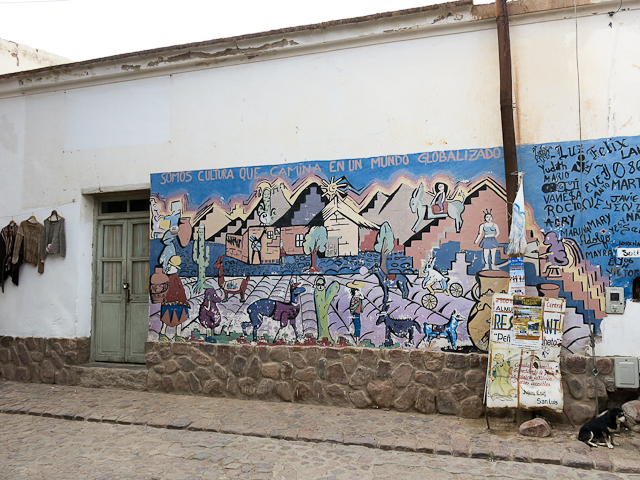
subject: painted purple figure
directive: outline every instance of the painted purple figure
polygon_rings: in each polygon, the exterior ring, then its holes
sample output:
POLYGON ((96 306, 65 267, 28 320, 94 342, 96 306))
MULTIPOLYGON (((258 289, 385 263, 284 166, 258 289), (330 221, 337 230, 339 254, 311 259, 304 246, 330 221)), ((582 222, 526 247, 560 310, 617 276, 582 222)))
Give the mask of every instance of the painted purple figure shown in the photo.
POLYGON ((281 302, 276 302, 274 312, 272 316, 275 320, 279 320, 282 329, 288 325, 290 325, 295 328, 295 321, 300 309, 299 305, 286 304, 281 302))
POLYGON ((218 327, 221 323, 222 318, 217 304, 221 302, 222 300, 213 288, 207 288, 204 293, 204 298, 200 307, 198 320, 208 331, 205 340, 210 343, 216 343, 216 341, 213 337, 214 333, 214 329, 218 327))
POLYGON ((567 266, 569 262, 563 241, 558 238, 556 232, 550 232, 545 235, 545 238, 543 243, 547 248, 547 252, 539 257, 546 258, 546 264, 542 274, 548 278, 561 278, 560 271, 561 267, 567 266))
POLYGON ((280 323, 280 327, 274 338, 277 339, 281 329, 288 325, 292 325, 296 339, 298 338, 298 334, 296 324, 296 318, 300 310, 300 306, 298 302, 300 294, 307 290, 302 287, 298 287, 299 283, 290 283, 290 302, 288 303, 278 301, 267 298, 260 299, 250 305, 247 310, 250 321, 241 323, 244 336, 248 335, 246 328, 252 325, 253 329, 252 335, 253 341, 257 341, 257 331, 262 324, 264 316, 272 318, 280 323))

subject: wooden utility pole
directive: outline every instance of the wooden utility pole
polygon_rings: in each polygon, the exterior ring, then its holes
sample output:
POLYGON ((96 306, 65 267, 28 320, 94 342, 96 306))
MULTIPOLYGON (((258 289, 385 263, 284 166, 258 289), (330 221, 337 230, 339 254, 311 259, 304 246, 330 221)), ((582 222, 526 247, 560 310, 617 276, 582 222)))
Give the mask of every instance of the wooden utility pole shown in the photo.
MULTIPOLYGON (((507 195, 508 228, 511 232, 511 221, 513 206, 517 192, 518 184, 518 167, 515 134, 512 85, 511 48, 509 30, 509 21, 506 0, 496 0, 496 18, 498 39, 500 82, 500 105, 502 126, 503 148, 506 190, 507 195)), ((524 422, 533 418, 533 412, 517 409, 516 418, 518 427, 524 422)))
POLYGON ((508 227, 510 232, 511 224, 512 208, 517 193, 518 181, 517 173, 518 169, 513 111, 512 77, 511 58, 511 49, 509 31, 509 23, 506 0, 496 0, 496 18, 498 38, 500 85, 500 105, 502 126, 503 148, 506 187, 507 195, 508 227))

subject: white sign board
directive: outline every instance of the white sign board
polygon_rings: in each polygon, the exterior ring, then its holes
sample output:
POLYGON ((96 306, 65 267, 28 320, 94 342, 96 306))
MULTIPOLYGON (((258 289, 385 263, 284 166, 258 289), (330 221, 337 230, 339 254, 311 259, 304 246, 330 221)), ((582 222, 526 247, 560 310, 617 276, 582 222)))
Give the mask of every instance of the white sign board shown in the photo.
POLYGON ((487 406, 491 408, 518 408, 531 410, 545 408, 560 412, 563 408, 563 397, 559 361, 562 339, 565 305, 565 299, 533 297, 504 294, 496 294, 493 298, 488 373, 486 387, 487 406))
POLYGON ((616 249, 617 253, 617 257, 620 258, 640 258, 640 248, 618 248, 616 249))

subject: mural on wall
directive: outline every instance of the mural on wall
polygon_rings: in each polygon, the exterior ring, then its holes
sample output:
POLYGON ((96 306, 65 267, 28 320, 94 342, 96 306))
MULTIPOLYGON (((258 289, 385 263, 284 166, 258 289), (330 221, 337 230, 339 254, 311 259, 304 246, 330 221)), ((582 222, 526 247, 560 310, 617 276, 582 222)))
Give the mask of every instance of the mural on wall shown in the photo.
MULTIPOLYGON (((256 343, 420 348, 464 352, 488 349, 492 294, 509 291, 508 258, 504 251, 508 242, 502 149, 488 148, 345 160, 153 174, 151 178, 151 294, 149 339, 153 340, 222 343, 256 343)), ((552 177, 540 188, 540 169, 559 168, 549 146, 534 146, 523 152, 524 163, 535 166, 525 184, 528 247, 525 262, 528 294, 567 297, 564 347, 572 353, 585 346, 592 319, 602 319, 600 298, 608 281, 598 263, 589 261, 592 250, 582 251, 582 231, 569 231, 561 217, 551 217, 548 206, 539 204, 546 194, 533 198, 535 189, 548 189, 569 177, 552 177)))

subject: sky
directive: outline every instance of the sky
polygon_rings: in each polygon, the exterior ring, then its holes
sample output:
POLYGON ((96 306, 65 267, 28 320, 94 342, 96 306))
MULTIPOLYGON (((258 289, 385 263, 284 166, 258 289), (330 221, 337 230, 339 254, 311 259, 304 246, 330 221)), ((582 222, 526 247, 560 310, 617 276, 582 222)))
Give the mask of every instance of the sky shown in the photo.
MULTIPOLYGON (((74 61, 79 61, 144 50, 310 24, 442 3, 447 0, 284 0, 26 0, 0 0, 0 38, 59 55, 74 61)), ((488 3, 486 0, 475 3, 488 3)))

